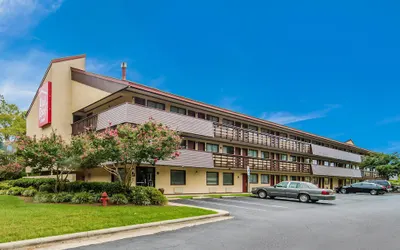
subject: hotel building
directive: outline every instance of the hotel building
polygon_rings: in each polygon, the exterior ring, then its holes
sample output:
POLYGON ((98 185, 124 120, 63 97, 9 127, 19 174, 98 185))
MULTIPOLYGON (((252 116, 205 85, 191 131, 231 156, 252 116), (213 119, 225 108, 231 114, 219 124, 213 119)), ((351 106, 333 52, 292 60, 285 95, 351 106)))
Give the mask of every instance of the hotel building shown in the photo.
MULTIPOLYGON (((158 162, 156 166, 142 166, 137 168, 134 185, 144 185, 164 188, 166 194, 212 193, 246 192, 256 186, 270 186, 285 180, 297 180, 308 181, 325 188, 332 188, 364 179, 369 179, 378 177, 376 172, 359 170, 358 165, 369 150, 358 147, 351 141, 341 142, 285 126, 190 99, 126 80, 125 74, 126 64, 122 65, 122 80, 85 71, 85 55, 76 56, 52 60, 45 73, 35 96, 29 108, 27 118, 27 135, 38 136, 49 134, 54 129, 67 140, 90 126, 99 131, 105 129, 110 122, 114 125, 126 123, 140 124, 152 117, 157 121, 179 131, 182 135, 181 156, 176 159, 158 162), (250 176, 246 173, 250 168, 250 176)), ((74 172, 70 180, 101 181, 114 181, 114 177, 100 167, 84 172, 74 172)))

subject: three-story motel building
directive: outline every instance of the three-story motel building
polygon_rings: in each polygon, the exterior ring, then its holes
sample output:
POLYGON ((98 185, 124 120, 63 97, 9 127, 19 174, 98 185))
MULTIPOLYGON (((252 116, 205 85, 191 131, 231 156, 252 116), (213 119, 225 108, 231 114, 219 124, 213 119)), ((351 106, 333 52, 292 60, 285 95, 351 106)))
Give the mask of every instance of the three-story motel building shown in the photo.
MULTIPOLYGON (((368 178, 377 178, 376 172, 362 171, 357 166, 362 160, 362 156, 371 152, 354 145, 353 141, 341 142, 257 118, 193 100, 129 81, 125 79, 126 64, 122 64, 122 79, 117 79, 85 71, 85 55, 80 55, 52 60, 45 73, 35 96, 29 108, 27 118, 27 135, 38 136, 49 134, 54 129, 67 140, 90 126, 99 131, 105 129, 110 122, 114 125, 126 123, 139 124, 147 121, 150 117, 180 132, 182 136, 181 156, 176 159, 158 162, 156 166, 143 166, 136 168, 135 185, 146 185, 165 189, 165 194, 198 193, 213 193, 246 192, 253 186, 269 186, 285 180, 299 180, 312 182, 320 187, 331 188, 368 178), (246 175, 250 168, 250 176, 246 175)), ((76 172, 71 175, 71 180, 100 181, 114 181, 114 177, 100 167, 84 172, 76 172)), ((43 171, 42 175, 52 174, 43 171)))

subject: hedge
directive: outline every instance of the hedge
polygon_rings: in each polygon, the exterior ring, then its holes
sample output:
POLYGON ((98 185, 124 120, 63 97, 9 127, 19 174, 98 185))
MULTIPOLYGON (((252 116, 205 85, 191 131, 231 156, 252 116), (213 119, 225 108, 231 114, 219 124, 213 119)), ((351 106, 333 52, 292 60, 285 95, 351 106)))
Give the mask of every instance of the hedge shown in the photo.
POLYGON ((124 187, 118 182, 87 182, 77 181, 75 182, 70 182, 65 184, 65 191, 74 193, 83 192, 101 193, 106 192, 110 196, 114 194, 126 193, 126 191, 124 187))
POLYGON ((27 188, 31 186, 38 190, 41 185, 46 184, 53 186, 55 185, 56 181, 55 179, 51 178, 23 178, 15 180, 9 182, 10 185, 16 187, 20 187, 27 188))

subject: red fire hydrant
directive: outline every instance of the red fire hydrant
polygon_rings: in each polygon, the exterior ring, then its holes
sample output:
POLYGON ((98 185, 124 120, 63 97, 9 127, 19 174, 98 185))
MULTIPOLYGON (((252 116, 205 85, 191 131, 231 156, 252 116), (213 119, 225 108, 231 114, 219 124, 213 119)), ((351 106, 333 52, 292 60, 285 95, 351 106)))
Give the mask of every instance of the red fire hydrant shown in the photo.
POLYGON ((101 196, 101 199, 100 199, 102 202, 102 206, 107 206, 107 205, 109 198, 106 192, 103 192, 101 196))

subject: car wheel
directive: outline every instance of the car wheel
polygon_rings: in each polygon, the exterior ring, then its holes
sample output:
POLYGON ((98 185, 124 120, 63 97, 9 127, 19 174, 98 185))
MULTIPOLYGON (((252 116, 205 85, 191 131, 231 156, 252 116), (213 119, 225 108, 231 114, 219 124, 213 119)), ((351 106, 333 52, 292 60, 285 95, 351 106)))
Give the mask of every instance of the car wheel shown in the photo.
POLYGON ((372 195, 377 195, 378 194, 377 190, 371 190, 370 193, 372 195))
POLYGON ((343 188, 339 191, 343 194, 346 194, 347 192, 347 190, 343 188))
POLYGON ((306 194, 300 194, 299 197, 300 202, 307 203, 309 200, 310 199, 308 195, 306 194))
POLYGON ((311 200, 312 203, 314 203, 318 202, 318 200, 311 200))
POLYGON ((265 199, 267 197, 267 193, 264 191, 262 190, 258 192, 258 197, 262 199, 265 199))

